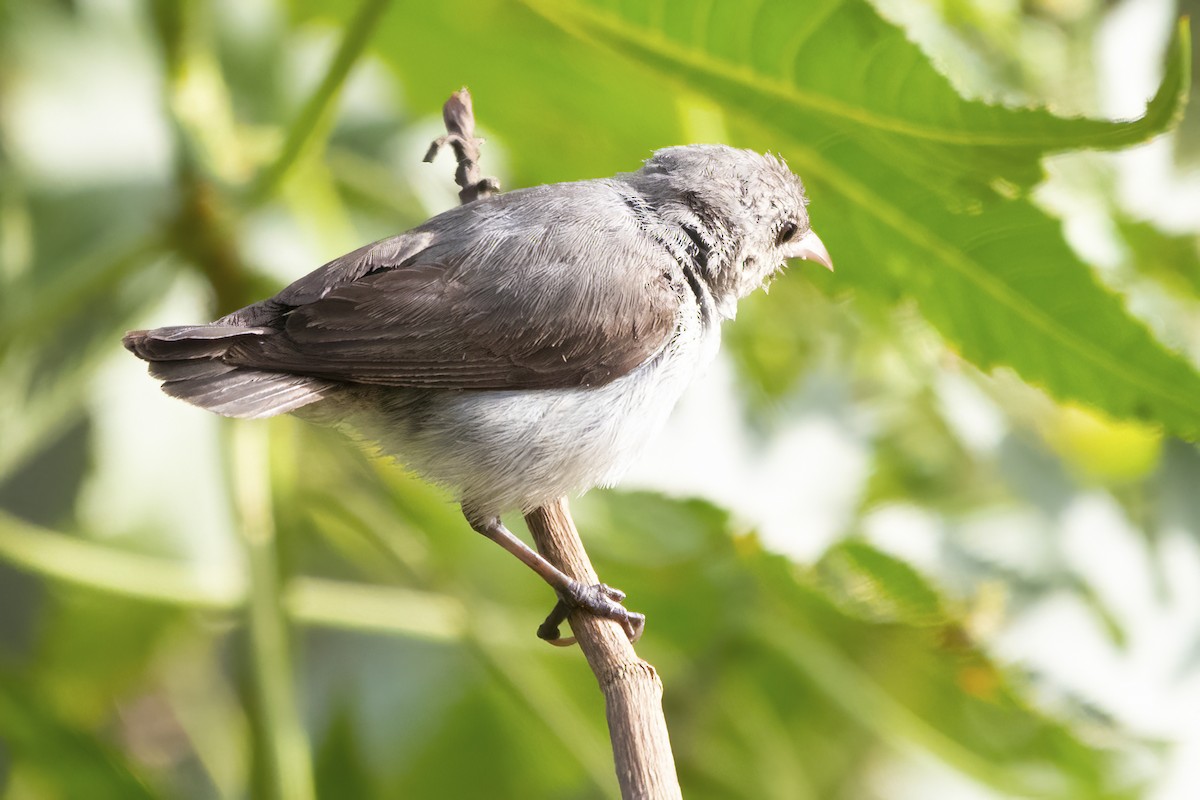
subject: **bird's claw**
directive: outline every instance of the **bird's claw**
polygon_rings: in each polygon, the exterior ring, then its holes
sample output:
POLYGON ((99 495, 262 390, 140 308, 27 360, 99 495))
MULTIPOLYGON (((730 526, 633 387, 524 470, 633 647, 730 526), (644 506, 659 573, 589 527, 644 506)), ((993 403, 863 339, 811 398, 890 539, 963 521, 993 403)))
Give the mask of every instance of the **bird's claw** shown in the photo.
POLYGON ((624 592, 604 584, 585 585, 574 580, 559 597, 559 601, 538 630, 537 635, 549 643, 558 646, 568 646, 575 643, 575 637, 560 637, 559 625, 576 609, 582 609, 595 616, 613 620, 620 624, 631 642, 638 642, 644 630, 645 616, 639 613, 630 611, 620 604, 626 597, 624 592))

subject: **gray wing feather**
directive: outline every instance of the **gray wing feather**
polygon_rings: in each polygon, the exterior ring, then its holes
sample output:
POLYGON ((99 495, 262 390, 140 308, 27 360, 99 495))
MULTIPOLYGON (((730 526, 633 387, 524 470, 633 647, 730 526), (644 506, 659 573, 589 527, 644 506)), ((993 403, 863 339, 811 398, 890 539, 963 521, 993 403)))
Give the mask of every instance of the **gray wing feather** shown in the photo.
POLYGON ((425 249, 435 240, 433 233, 413 231, 369 244, 338 258, 297 280, 273 297, 231 313, 214 324, 245 326, 269 325, 277 321, 281 313, 319 300, 327 295, 333 288, 350 283, 378 269, 403 266, 408 259, 425 249))
POLYGON ((462 389, 552 388, 603 384, 625 374, 661 352, 674 334, 684 284, 678 263, 640 227, 625 191, 609 180, 524 189, 454 209, 407 233, 366 246, 326 264, 268 299, 239 310, 212 324, 131 332, 124 343, 147 362, 167 393, 227 416, 260 417, 293 410, 322 399, 341 382, 411 387, 462 389))
POLYGON ((602 384, 624 375, 662 350, 675 331, 681 291, 677 265, 667 251, 642 232, 620 194, 595 183, 533 188, 456 209, 401 237, 357 251, 293 285, 271 300, 277 310, 273 318, 252 317, 260 324, 274 328, 273 334, 233 341, 224 359, 226 363, 350 382, 431 388, 548 388, 602 384))

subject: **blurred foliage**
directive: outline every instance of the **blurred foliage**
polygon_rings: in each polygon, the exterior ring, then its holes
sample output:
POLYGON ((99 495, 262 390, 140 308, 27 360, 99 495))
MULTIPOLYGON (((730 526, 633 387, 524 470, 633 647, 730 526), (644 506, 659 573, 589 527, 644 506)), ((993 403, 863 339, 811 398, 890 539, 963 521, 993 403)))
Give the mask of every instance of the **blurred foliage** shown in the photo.
MULTIPOLYGON (((1112 696, 1083 696, 991 655, 1000 631, 1051 598, 1072 596, 1120 650, 1140 641, 1118 599, 1071 561, 1071 510, 1098 493, 1152 553, 1175 531, 1200 534, 1197 502, 1200 377, 1186 354, 1199 352, 1196 231, 1165 230, 1118 201, 1111 165, 1093 154, 1061 165, 1107 218, 1117 266, 1097 272, 1035 193, 1050 154, 1130 147, 1168 130, 1179 118, 1195 72, 1185 23, 1171 33, 1159 86, 1140 120, 1105 122, 1093 107, 1092 38, 1112 12, 1103 2, 999 4, 959 0, 916 6, 858 1, 732 3, 481 0, 471 4, 309 0, 199 3, 8 0, 0 4, 0 607, 0 796, 7 798, 142 797, 613 797, 616 791, 601 698, 579 653, 544 647, 531 633, 549 605, 546 589, 503 553, 473 537, 446 496, 332 433, 289 420, 223 426, 162 398, 118 344, 124 329, 222 314, 368 239, 400 231, 454 201, 447 164, 418 165, 449 92, 468 84, 486 136, 485 165, 512 187, 613 174, 667 144, 715 139, 781 153, 809 185, 814 222, 839 264, 835 275, 797 269, 745 303, 726 336, 739 387, 737 434, 760 457, 804 420, 825 419, 869 457, 833 542, 813 561, 795 557, 788 544, 810 534, 805 519, 791 520, 783 540, 706 500, 596 491, 574 505, 599 571, 651 619, 639 651, 663 674, 675 751, 687 797, 854 798, 899 796, 904 769, 934 763, 974 790, 1041 798, 1141 798, 1164 764, 1165 750, 1108 714, 1112 696), (914 561, 920 548, 879 532, 895 513, 918 519, 937 553, 914 561)), ((1151 559, 1127 569, 1162 588, 1170 579, 1151 559)), ((1199 645, 1177 670, 1195 673, 1199 645)))

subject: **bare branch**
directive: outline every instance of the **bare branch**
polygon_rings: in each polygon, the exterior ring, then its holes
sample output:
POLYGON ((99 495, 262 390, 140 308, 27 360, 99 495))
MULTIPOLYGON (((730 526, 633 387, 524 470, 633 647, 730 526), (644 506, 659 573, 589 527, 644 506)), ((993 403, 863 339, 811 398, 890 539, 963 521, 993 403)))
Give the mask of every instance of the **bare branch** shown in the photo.
POLYGON ((463 205, 478 199, 485 198, 499 192, 499 181, 493 177, 482 177, 479 165, 479 148, 485 140, 475 137, 475 125, 471 97, 469 92, 465 87, 449 97, 443 108, 443 118, 448 133, 434 140, 424 158, 424 162, 432 162, 437 153, 445 146, 450 146, 455 154, 458 164, 454 180, 461 188, 459 195, 463 205))
MULTIPOLYGON (((682 797, 662 706, 662 683, 654 667, 638 657, 621 626, 616 622, 576 610, 568 619, 576 639, 598 681, 606 703, 606 712, 618 780, 624 800, 668 800, 682 797)), ((561 498, 555 502, 525 516, 538 550, 553 564, 586 586, 599 582, 570 516, 566 499, 561 498)))

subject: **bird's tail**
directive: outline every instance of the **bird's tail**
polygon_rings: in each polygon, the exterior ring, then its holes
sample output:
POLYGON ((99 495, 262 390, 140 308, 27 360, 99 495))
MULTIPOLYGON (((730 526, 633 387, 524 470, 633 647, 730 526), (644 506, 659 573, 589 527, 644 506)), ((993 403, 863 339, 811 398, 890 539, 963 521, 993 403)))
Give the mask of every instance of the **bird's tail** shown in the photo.
POLYGON ((334 386, 331 382, 318 378, 233 365, 223 360, 226 353, 240 341, 250 338, 273 335, 274 331, 268 328, 249 328, 230 325, 205 325, 169 327, 128 332, 122 340, 126 348, 148 363, 151 376, 163 381, 162 389, 169 395, 222 415, 243 418, 262 418, 288 412, 320 400, 334 386))

